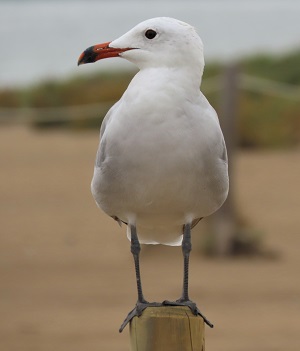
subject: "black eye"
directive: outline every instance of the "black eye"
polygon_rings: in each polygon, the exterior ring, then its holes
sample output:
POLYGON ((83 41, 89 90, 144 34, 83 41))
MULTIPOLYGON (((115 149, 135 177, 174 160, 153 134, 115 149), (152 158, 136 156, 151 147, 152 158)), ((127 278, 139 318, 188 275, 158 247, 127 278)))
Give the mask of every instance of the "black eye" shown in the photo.
POLYGON ((151 29, 148 29, 145 33, 146 38, 151 39, 155 38, 155 37, 157 34, 157 32, 151 29))

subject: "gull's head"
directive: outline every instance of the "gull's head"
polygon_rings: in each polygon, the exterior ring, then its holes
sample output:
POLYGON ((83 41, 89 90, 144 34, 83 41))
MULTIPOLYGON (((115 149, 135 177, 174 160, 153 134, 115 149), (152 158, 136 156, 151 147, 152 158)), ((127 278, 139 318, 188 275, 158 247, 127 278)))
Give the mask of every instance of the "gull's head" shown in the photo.
POLYGON ((194 28, 188 24, 172 18, 164 17, 160 17, 147 20, 139 24, 119 38, 111 42, 95 45, 90 47, 83 52, 79 58, 78 64, 91 63, 104 58, 113 57, 122 57, 135 64, 141 69, 155 67, 172 67, 176 68, 183 67, 190 68, 202 73, 204 68, 203 44, 199 36, 194 28))

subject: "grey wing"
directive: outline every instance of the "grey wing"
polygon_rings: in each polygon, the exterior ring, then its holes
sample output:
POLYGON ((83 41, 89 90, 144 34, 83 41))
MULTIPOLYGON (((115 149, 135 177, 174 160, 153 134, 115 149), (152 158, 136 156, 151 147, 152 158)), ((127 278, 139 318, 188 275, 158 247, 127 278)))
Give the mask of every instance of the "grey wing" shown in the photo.
POLYGON ((100 167, 101 164, 105 158, 106 157, 105 152, 105 141, 103 138, 103 136, 112 116, 114 112, 118 107, 120 103, 120 101, 117 102, 117 103, 113 105, 107 113, 102 122, 100 130, 100 140, 96 156, 95 165, 95 167, 100 167))
POLYGON ((218 123, 220 127, 221 131, 222 141, 221 141, 220 158, 224 163, 228 164, 227 150, 224 137, 220 124, 219 118, 216 112, 212 106, 210 106, 210 114, 218 123))
MULTIPOLYGON (((120 101, 119 101, 114 105, 113 105, 107 113, 102 122, 100 129, 100 140, 96 156, 95 165, 95 167, 100 167, 106 156, 105 153, 105 141, 103 137, 103 136, 111 118, 114 112, 119 105, 120 101)), ((113 218, 121 227, 122 223, 123 223, 127 225, 127 223, 120 220, 117 216, 113 215, 110 217, 113 218)))
POLYGON ((120 104, 120 100, 114 104, 109 110, 103 120, 101 125, 100 132, 100 141, 105 131, 106 127, 108 124, 111 117, 114 112, 118 107, 120 104))
POLYGON ((222 161, 227 164, 228 164, 227 150, 224 138, 220 124, 219 118, 217 113, 215 109, 211 106, 205 96, 201 93, 202 98, 207 108, 206 113, 209 114, 210 118, 214 119, 218 124, 221 131, 221 135, 222 139, 221 142, 221 146, 219 150, 219 156, 222 161))
POLYGON ((221 160, 223 160, 227 165, 228 163, 228 161, 227 150, 224 138, 223 136, 222 142, 223 146, 222 144, 223 147, 221 157, 220 156, 221 160))

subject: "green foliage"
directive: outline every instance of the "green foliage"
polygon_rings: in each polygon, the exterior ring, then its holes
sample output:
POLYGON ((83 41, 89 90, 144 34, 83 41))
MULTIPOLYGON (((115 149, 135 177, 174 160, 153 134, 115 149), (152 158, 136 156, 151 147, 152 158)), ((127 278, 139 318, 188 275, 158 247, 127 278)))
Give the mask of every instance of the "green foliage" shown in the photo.
POLYGON ((259 77, 265 78, 279 82, 294 85, 300 85, 300 51, 296 51, 288 55, 277 57, 262 55, 247 59, 243 60, 240 65, 242 71, 248 74, 259 77))
POLYGON ((267 96, 254 96, 250 93, 243 93, 240 102, 240 110, 238 124, 238 130, 240 137, 240 145, 246 147, 273 147, 292 146, 299 142, 300 138, 299 121, 300 109, 299 104, 292 102, 267 96))
MULTIPOLYGON (((300 138, 300 101, 287 99, 283 97, 277 97, 270 95, 266 95, 260 92, 252 92, 241 90, 239 94, 238 119, 238 137, 241 147, 261 147, 270 148, 287 147, 299 144, 300 138)), ((247 59, 242 60, 239 64, 239 71, 250 76, 267 79, 277 83, 281 83, 296 87, 300 87, 300 51, 296 51, 288 55, 280 57, 261 55, 247 59)), ((218 74, 222 74, 222 68, 216 64, 209 68, 207 76, 204 74, 203 91, 205 94, 205 78, 218 74)), ((217 112, 221 113, 218 108, 220 99, 219 92, 206 94, 212 105, 216 106, 217 112)))
MULTIPOLYGON (((121 96, 135 73, 126 71, 127 72, 102 72, 88 76, 76 77, 63 81, 49 81, 26 88, 4 90, 0 91, 0 108, 25 107, 46 108, 50 107, 54 108, 94 104, 117 101, 121 96)), ((252 92, 241 90, 239 94, 238 119, 238 127, 240 146, 245 147, 289 147, 300 142, 300 105, 298 101, 275 97, 258 92, 252 92)), ((288 55, 277 57, 262 55, 242 60, 239 64, 240 72, 254 77, 258 77, 293 86, 300 86, 300 50, 288 55)), ((56 119, 50 120, 46 118, 33 124, 37 127, 60 127, 81 129, 86 128, 99 128, 100 123, 107 109, 87 113, 80 118, 64 120, 60 113, 56 119)), ((219 63, 211 63, 206 65, 203 80, 202 89, 210 102, 218 110, 220 99, 220 89, 214 93, 210 93, 209 84, 210 79, 222 74, 223 68, 219 63)))

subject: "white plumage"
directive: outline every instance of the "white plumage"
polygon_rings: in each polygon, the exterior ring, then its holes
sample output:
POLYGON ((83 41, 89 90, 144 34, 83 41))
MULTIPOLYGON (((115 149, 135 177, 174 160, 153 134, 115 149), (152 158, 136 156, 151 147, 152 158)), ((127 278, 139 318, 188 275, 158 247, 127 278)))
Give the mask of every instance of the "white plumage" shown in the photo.
MULTIPOLYGON (((92 184, 92 193, 99 207, 109 215, 137 228, 138 236, 141 243, 152 244, 180 245, 182 240, 182 231, 183 225, 209 215, 216 211, 226 199, 229 185, 226 148, 216 113, 199 89, 204 67, 203 44, 194 28, 187 24, 171 18, 154 18, 141 23, 115 41, 110 42, 106 49, 115 54, 109 56, 120 56, 137 65, 140 70, 132 80, 122 97, 108 112, 102 124, 92 184)), ((130 240, 130 229, 127 234, 130 240)))

